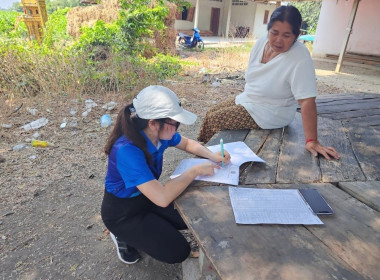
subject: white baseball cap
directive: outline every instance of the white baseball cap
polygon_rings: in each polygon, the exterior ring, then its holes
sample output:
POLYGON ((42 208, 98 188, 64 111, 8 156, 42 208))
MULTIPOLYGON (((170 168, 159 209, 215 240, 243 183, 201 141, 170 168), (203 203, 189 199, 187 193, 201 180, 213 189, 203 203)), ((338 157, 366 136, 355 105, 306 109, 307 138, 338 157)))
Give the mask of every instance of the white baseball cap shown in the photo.
POLYGON ((182 108, 181 103, 179 99, 175 93, 169 89, 165 87, 157 85, 153 85, 145 88, 133 99, 133 103, 136 113, 139 118, 146 119, 156 119, 169 118, 181 123, 189 125, 194 123, 198 116, 182 108))

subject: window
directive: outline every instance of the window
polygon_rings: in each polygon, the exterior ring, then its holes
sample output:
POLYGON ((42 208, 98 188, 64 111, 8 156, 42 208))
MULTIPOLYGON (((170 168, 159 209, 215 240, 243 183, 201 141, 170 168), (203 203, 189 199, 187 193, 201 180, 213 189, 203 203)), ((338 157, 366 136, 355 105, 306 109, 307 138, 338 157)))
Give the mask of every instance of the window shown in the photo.
POLYGON ((232 0, 232 5, 239 6, 244 6, 248 5, 248 2, 247 1, 239 0, 232 0))
POLYGON ((178 20, 182 20, 193 21, 195 9, 195 7, 191 7, 189 8, 183 7, 182 13, 177 11, 176 15, 176 19, 178 20))
POLYGON ((268 23, 269 11, 270 10, 265 10, 264 15, 264 17, 263 24, 267 24, 268 23))

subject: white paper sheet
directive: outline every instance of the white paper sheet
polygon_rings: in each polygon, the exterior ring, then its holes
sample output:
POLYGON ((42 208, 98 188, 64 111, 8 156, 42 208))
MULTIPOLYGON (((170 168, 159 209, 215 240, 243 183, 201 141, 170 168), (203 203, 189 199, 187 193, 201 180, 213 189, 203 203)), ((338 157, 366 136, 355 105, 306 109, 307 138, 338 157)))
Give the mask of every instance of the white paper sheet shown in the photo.
POLYGON ((241 224, 303 224, 305 225, 324 224, 311 209, 302 197, 297 189, 257 189, 249 188, 229 187, 229 193, 236 223, 241 224))
MULTIPOLYGON (((214 170, 214 176, 197 176, 194 180, 199 180, 211 182, 221 183, 233 185, 238 185, 239 177, 239 166, 230 164, 214 170)), ((208 159, 190 158, 191 159, 186 159, 181 162, 176 169, 169 178, 175 178, 183 173, 189 168, 195 165, 203 163, 209 161, 208 159)))
MULTIPOLYGON (((231 156, 231 163, 235 165, 239 166, 246 162, 252 161, 257 162, 265 162, 265 161, 256 155, 245 143, 241 141, 236 141, 238 142, 233 142, 224 144, 224 149, 228 151, 231 156)), ((221 151, 220 150, 220 145, 214 145, 212 146, 206 147, 213 152, 221 151)))
MULTIPOLYGON (((235 142, 224 144, 224 149, 230 153, 231 159, 230 164, 215 170, 214 176, 199 176, 194 179, 199 180, 211 182, 221 183, 233 185, 238 185, 239 181, 239 169, 240 165, 246 162, 253 161, 262 162, 266 162, 259 157, 243 142, 239 141, 240 142, 235 142)), ((169 178, 174 178, 180 175, 184 172, 189 168, 193 166, 210 160, 205 159, 195 158, 192 158, 183 160, 169 178)), ((206 147, 213 152, 220 151, 220 145, 206 147)))

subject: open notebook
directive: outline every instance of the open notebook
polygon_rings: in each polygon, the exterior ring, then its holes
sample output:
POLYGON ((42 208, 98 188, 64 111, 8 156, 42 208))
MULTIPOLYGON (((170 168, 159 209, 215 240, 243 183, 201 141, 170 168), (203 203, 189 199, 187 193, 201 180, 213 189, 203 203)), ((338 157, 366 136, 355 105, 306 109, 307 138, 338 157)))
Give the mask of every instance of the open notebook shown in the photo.
MULTIPOLYGON (((211 182, 221 183, 233 185, 238 185, 239 179, 239 168, 241 164, 252 161, 259 162, 266 162, 259 157, 242 141, 238 141, 224 144, 224 149, 230 153, 231 157, 230 164, 215 170, 214 176, 199 176, 194 179, 199 180, 211 182)), ((187 159, 184 159, 178 166, 169 178, 174 178, 180 175, 184 172, 189 168, 193 166, 210 160, 207 159, 195 158, 191 158, 187 159)), ((213 145, 215 146, 206 147, 213 152, 216 152, 220 150, 220 145, 213 145)))

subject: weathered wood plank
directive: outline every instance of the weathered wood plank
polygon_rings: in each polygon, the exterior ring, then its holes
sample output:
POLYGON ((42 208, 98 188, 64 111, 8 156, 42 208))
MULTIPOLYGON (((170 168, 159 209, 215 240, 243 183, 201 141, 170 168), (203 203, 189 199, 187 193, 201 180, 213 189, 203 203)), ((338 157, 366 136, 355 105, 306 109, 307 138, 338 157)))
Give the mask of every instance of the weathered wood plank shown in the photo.
POLYGON ((325 159, 323 156, 319 156, 319 164, 322 175, 322 182, 335 182, 348 181, 365 180, 365 177, 355 156, 352 150, 351 145, 345 133, 345 129, 339 121, 330 120, 325 118, 318 118, 318 140, 324 145, 334 147, 340 155, 339 161, 334 159, 330 160, 325 159))
POLYGON ((340 93, 334 94, 322 95, 318 95, 316 99, 316 101, 317 103, 322 102, 328 102, 331 100, 339 100, 344 99, 346 100, 355 99, 359 100, 371 98, 379 98, 379 96, 378 94, 370 93, 358 92, 355 92, 351 93, 343 93, 345 94, 340 93))
POLYGON ((363 126, 364 127, 369 126, 373 126, 377 127, 380 126, 380 108, 377 115, 367 116, 352 118, 344 120, 347 126, 354 126, 359 127, 363 126))
MULTIPOLYGON (((337 96, 333 98, 330 97, 321 99, 317 96, 316 102, 317 108, 327 108, 331 110, 335 107, 348 104, 354 104, 358 102, 361 103, 366 103, 374 101, 379 101, 380 97, 379 96, 366 98, 365 97, 355 96, 356 97, 351 96, 347 96, 347 98, 342 98, 342 96, 337 96)), ((300 106, 298 105, 297 109, 299 113, 300 111, 300 106)))
POLYGON ((220 139, 223 139, 223 142, 226 143, 240 141, 244 141, 244 140, 249 132, 249 130, 225 130, 223 131, 217 132, 217 133, 213 135, 213 137, 208 141, 207 146, 210 146, 215 145, 220 143, 220 139))
POLYGON ((358 101, 354 103, 335 105, 330 106, 328 105, 321 106, 317 106, 318 114, 335 113, 351 111, 370 110, 375 109, 379 109, 380 107, 380 99, 369 100, 365 102, 361 101, 358 101))
POLYGON ((288 126, 284 130, 283 142, 281 148, 278 164, 276 182, 279 183, 299 183, 303 182, 307 183, 314 182, 321 182, 321 172, 318 165, 318 158, 313 156, 310 152, 305 149, 305 141, 301 115, 298 112, 293 122, 288 126))
POLYGON ((253 151, 257 154, 262 147, 266 140, 268 136, 271 132, 271 130, 259 129, 252 129, 247 136, 244 141, 247 146, 253 151))
POLYGON ((339 182, 338 186, 345 191, 370 207, 380 212, 380 181, 368 181, 366 182, 339 182))
POLYGON ((334 215, 319 215, 325 226, 306 226, 307 229, 328 247, 334 257, 340 258, 352 267, 356 271, 360 273, 364 279, 379 279, 380 271, 379 265, 380 261, 380 214, 343 191, 330 184, 304 184, 292 185, 279 184, 271 186, 274 188, 316 188, 333 209, 334 215))
POLYGON ((369 110, 355 110, 346 112, 332 113, 324 113, 318 114, 319 116, 328 118, 332 119, 341 120, 349 120, 355 118, 371 116, 379 116, 380 114, 380 109, 373 109, 369 110))
POLYGON ((348 127, 348 135, 350 139, 354 153, 356 157, 359 162, 363 172, 367 180, 380 180, 380 130, 369 127, 354 127, 348 127))
POLYGON ((316 100, 317 106, 318 107, 327 107, 329 106, 330 108, 334 106, 339 106, 348 104, 363 103, 377 102, 380 101, 380 96, 376 96, 378 97, 368 98, 361 98, 345 99, 341 99, 321 100, 316 100))
MULTIPOLYGON (((351 279, 365 279, 341 259, 332 255, 330 249, 324 244, 325 240, 316 238, 309 230, 302 226, 268 225, 240 225, 236 224, 231 206, 227 187, 205 187, 188 189, 181 197, 176 200, 176 205, 185 221, 193 232, 201 248, 216 270, 221 279, 281 279, 351 279)), ((335 223, 333 227, 339 227, 335 223)), ((324 230, 329 231, 330 227, 324 230)))
MULTIPOLYGON (((282 139, 283 129, 277 129, 275 130, 271 130, 267 136, 266 140, 258 154, 267 163, 260 163, 254 162, 245 170, 243 175, 245 178, 244 184, 267 183, 275 183, 276 179, 276 175, 277 165, 282 139)), ((250 139, 250 134, 246 139, 246 144, 250 139)))

